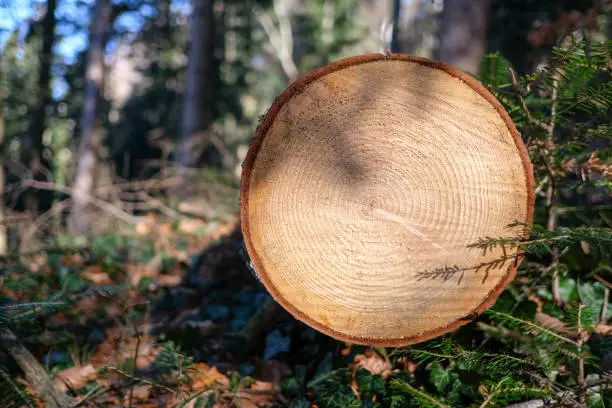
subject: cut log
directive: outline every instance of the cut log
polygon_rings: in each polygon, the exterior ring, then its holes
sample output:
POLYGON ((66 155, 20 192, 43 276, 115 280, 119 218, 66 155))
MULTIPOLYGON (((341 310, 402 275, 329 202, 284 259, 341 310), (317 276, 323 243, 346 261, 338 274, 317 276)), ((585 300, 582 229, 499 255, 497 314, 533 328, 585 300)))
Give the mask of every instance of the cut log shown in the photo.
POLYGON ((335 338, 353 343, 386 346, 414 344, 453 331, 490 307, 515 274, 520 255, 513 249, 483 250, 467 247, 483 237, 517 236, 521 230, 507 226, 516 221, 531 223, 534 203, 532 166, 519 134, 499 102, 476 80, 452 67, 434 61, 403 55, 366 55, 338 61, 298 79, 273 104, 258 129, 244 163, 241 185, 241 218, 246 247, 259 277, 272 296, 297 319, 335 338))

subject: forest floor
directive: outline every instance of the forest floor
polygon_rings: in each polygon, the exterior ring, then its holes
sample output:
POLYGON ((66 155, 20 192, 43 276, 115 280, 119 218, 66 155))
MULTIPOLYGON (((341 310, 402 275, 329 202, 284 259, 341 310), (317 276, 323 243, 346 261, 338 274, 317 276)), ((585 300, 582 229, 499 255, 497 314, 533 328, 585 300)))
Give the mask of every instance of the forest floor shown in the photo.
MULTIPOLYGON (((359 394, 361 389, 354 379, 356 370, 364 369, 379 378, 390 374, 392 367, 384 352, 337 342, 297 321, 278 308, 272 321, 257 322, 253 331, 253 318, 270 297, 251 272, 244 256, 239 220, 207 224, 196 220, 184 220, 174 225, 160 223, 151 215, 128 236, 103 236, 96 238, 90 246, 72 246, 69 242, 11 260, 5 267, 10 271, 2 282, 3 304, 34 304, 39 311, 52 306, 33 322, 27 319, 15 326, 18 336, 50 372, 56 385, 72 397, 78 406, 175 407, 232 407, 311 406, 309 395, 312 381, 337 367, 345 367, 353 378, 341 392, 359 394)), ((0 363, 16 374, 20 370, 11 359, 0 354, 0 363)), ((36 390, 21 381, 36 400, 36 390)))

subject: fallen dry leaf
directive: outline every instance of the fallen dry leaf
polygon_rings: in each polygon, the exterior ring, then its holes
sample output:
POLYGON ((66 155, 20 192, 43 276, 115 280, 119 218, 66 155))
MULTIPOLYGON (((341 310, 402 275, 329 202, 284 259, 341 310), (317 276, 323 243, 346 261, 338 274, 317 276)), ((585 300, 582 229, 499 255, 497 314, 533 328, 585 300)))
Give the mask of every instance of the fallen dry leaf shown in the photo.
POLYGON ((599 334, 606 335, 612 335, 612 325, 610 325, 598 324, 595 329, 595 332, 599 334))
POLYGON ((82 274, 83 277, 89 280, 96 285, 109 285, 113 283, 111 279, 108 274, 104 271, 102 267, 97 265, 92 265, 85 270, 82 274))
MULTIPOLYGON (((134 357, 137 340, 135 337, 125 338, 122 336, 125 329, 119 328, 113 328, 106 331, 107 338, 97 349, 90 360, 94 367, 114 366, 134 357)), ((159 354, 161 348, 155 343, 155 339, 149 335, 141 335, 136 362, 137 369, 145 369, 151 366, 159 354)))
POLYGON ((202 220, 194 219, 183 218, 179 221, 178 230, 181 232, 187 234, 197 234, 199 230, 203 228, 205 224, 202 220))
POLYGON ((400 357, 397 361, 397 363, 401 365, 402 369, 411 373, 412 374, 414 374, 419 366, 417 362, 414 361, 407 357, 400 357))
POLYGON ((160 225, 158 229, 160 234, 165 236, 173 234, 172 233, 172 225, 169 223, 164 223, 160 225))
POLYGON ((151 234, 156 223, 156 218, 154 214, 149 213, 140 221, 135 225, 135 232, 140 235, 146 235, 151 234))
MULTIPOLYGON (((145 265, 141 264, 126 264, 126 271, 130 284, 136 287, 142 278, 155 278, 159 275, 160 269, 154 267, 158 264, 145 265)), ((159 266, 161 268, 161 261, 159 266)))
POLYGON ((144 385, 140 386, 135 386, 132 391, 126 393, 126 397, 129 399, 125 402, 129 402, 129 400, 130 392, 132 395, 132 399, 134 400, 138 400, 142 401, 145 400, 149 400, 151 396, 152 386, 148 385, 144 385))
POLYGON ((373 375, 381 375, 384 379, 391 375, 392 366, 390 362, 386 360, 379 354, 373 350, 369 349, 363 354, 359 354, 355 356, 354 363, 354 370, 356 371, 362 369, 369 371, 373 375))
POLYGON ((278 388, 275 384, 268 382, 255 380, 257 381, 248 389, 238 391, 237 398, 238 406, 242 408, 254 408, 269 407, 278 402, 278 388))
POLYGON ((207 389, 213 387, 214 385, 218 385, 226 387, 230 385, 229 379, 224 375, 218 372, 216 367, 211 367, 203 363, 198 363, 190 366, 189 369, 192 373, 191 376, 193 380, 192 383, 187 385, 186 387, 188 391, 195 391, 207 389))
POLYGON ((249 388, 253 390, 268 391, 272 391, 277 389, 277 387, 274 383, 270 382, 256 380, 254 384, 249 388))
POLYGON ((97 373, 95 368, 90 364, 83 366, 78 365, 64 370, 57 374, 54 380, 58 388, 65 392, 70 389, 77 390, 85 386, 88 382, 96 379, 97 373))
POLYGON ((236 405, 240 408, 260 408, 261 406, 256 403, 257 402, 251 400, 247 397, 243 397, 239 396, 235 402, 236 405))
POLYGON ((160 275, 157 279, 158 282, 160 286, 169 287, 176 287, 180 285, 183 279, 183 277, 182 276, 174 275, 160 275))
POLYGON ((83 257, 79 254, 68 254, 61 257, 60 263, 64 266, 71 268, 76 268, 81 266, 84 262, 84 261, 83 257))
POLYGON ((535 312, 535 322, 540 326, 546 329, 551 329, 556 331, 567 336, 575 337, 577 333, 570 332, 567 328, 564 322, 559 319, 542 312, 535 312))
POLYGON ((41 253, 28 258, 27 267, 33 272, 42 272, 46 274, 53 273, 49 265, 48 258, 46 253, 41 253))

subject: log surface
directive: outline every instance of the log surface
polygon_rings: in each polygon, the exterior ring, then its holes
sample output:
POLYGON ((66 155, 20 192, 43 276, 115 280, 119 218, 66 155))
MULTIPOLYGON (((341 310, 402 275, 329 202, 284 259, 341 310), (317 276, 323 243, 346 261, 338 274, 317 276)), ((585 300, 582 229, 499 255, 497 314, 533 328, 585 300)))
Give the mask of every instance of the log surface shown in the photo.
MULTIPOLYGON (((480 83, 455 68, 429 60, 402 55, 364 55, 331 64, 295 81, 274 103, 261 124, 244 162, 241 186, 241 222, 246 245, 258 275, 273 297, 296 318, 334 338, 361 344, 396 346, 417 343, 457 329, 491 306, 516 273, 516 259, 498 262, 504 255, 501 249, 486 251, 466 247, 482 237, 516 236, 517 232, 506 227, 516 221, 531 223, 534 203, 532 167, 521 138, 502 106, 480 83)), ((505 256, 512 258, 518 254, 508 250, 505 256)))

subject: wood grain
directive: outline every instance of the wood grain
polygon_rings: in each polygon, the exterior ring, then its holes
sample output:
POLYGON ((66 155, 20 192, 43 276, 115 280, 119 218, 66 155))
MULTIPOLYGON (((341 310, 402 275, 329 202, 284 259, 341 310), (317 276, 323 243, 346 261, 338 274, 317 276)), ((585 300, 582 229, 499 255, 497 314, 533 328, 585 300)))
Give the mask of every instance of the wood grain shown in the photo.
POLYGON ((484 251, 466 247, 481 237, 516 236, 517 232, 506 227, 514 221, 531 222, 534 200, 532 167, 518 132, 497 100, 474 79, 451 67, 433 61, 402 55, 367 55, 343 60, 315 71, 293 83, 273 104, 260 126, 244 162, 241 186, 241 221, 247 249, 260 278, 273 297, 296 318, 333 337, 354 343, 392 346, 412 344, 452 331, 490 307, 506 285, 514 278, 516 262, 494 263, 503 256, 502 250, 484 251))

